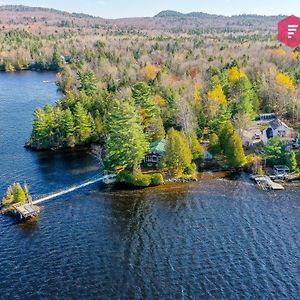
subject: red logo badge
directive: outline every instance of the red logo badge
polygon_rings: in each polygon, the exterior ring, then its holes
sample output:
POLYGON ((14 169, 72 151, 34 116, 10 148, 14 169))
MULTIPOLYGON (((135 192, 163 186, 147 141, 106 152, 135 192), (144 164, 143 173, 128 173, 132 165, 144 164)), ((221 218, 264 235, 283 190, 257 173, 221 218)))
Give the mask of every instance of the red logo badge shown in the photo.
POLYGON ((297 17, 293 15, 286 18, 278 23, 278 40, 288 46, 288 47, 295 48, 300 45, 300 18, 297 17))

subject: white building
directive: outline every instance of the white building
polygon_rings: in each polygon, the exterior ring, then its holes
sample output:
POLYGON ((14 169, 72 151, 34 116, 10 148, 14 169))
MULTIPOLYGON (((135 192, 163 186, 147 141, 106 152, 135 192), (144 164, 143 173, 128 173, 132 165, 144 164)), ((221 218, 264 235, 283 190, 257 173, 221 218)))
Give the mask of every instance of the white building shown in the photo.
POLYGON ((274 137, 280 137, 283 141, 287 141, 293 138, 293 130, 286 125, 285 123, 278 119, 276 119, 269 122, 268 127, 263 130, 262 135, 262 140, 265 145, 269 140, 270 139, 274 137))

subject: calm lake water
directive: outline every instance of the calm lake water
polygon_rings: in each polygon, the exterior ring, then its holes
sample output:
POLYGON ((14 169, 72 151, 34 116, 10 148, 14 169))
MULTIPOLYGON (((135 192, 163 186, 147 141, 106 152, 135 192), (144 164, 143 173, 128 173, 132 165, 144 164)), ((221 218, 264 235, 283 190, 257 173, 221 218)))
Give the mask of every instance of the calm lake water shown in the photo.
MULTIPOLYGON (((235 180, 216 178, 208 172, 200 182, 181 185, 172 185, 136 191, 115 190, 97 184, 43 205, 38 223, 19 224, 9 217, 0 216, 0 299, 209 299, 300 299, 300 186, 288 186, 284 192, 261 192, 243 176, 235 180)), ((0 74, 0 194, 4 193, 8 185, 14 181, 25 181, 30 185, 31 193, 36 197, 83 181, 97 174, 97 164, 84 150, 69 152, 32 152, 22 147, 30 134, 33 111, 36 107, 55 102, 59 97, 54 83, 42 83, 55 80, 55 74, 25 72, 16 74, 0 74)))

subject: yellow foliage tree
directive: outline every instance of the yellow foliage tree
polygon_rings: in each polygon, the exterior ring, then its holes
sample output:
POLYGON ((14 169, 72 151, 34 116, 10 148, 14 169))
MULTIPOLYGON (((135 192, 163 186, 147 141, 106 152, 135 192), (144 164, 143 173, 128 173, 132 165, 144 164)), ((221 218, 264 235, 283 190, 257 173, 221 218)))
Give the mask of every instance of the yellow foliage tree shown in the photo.
POLYGON ((197 105, 201 105, 201 99, 202 101, 201 92, 202 87, 200 83, 195 83, 194 88, 193 97, 196 104, 197 105))
POLYGON ((296 60, 296 58, 297 60, 300 54, 300 53, 296 51, 291 53, 291 57, 296 60))
POLYGON ((220 103, 222 105, 227 105, 227 100, 225 94, 224 94, 222 86, 219 83, 216 88, 208 92, 208 100, 212 101, 216 101, 220 103))
POLYGON ((282 48, 278 48, 280 49, 273 50, 273 54, 278 57, 282 57, 286 55, 286 51, 282 48))
POLYGON ((156 95, 154 98, 154 101, 157 106, 161 107, 161 108, 166 106, 166 100, 162 97, 160 95, 156 95))
POLYGON ((154 80, 156 76, 158 71, 156 67, 154 66, 155 65, 149 64, 145 66, 142 70, 143 75, 149 80, 154 80))
POLYGON ((236 67, 232 67, 228 72, 228 78, 230 82, 232 82, 238 80, 243 77, 246 77, 245 73, 242 71, 241 71, 236 67))
POLYGON ((295 91, 295 84, 294 82, 289 75, 282 73, 278 73, 276 77, 276 83, 279 87, 283 87, 288 90, 293 91, 295 91))

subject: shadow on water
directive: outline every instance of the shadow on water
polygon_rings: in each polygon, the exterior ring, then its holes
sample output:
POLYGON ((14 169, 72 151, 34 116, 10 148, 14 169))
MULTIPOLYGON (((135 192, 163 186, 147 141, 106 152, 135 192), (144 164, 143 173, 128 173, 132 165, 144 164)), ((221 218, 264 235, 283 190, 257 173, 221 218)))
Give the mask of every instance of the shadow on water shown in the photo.
POLYGON ((98 166, 96 161, 89 153, 89 148, 80 148, 78 149, 65 149, 53 151, 47 151, 35 152, 36 163, 40 170, 42 175, 47 179, 54 174, 65 175, 63 176, 59 176, 59 180, 65 178, 68 176, 84 175, 87 173, 94 171, 98 171, 98 166))
POLYGON ((190 182, 186 184, 168 184, 161 186, 142 189, 134 189, 121 185, 115 185, 111 187, 101 187, 99 192, 105 195, 105 198, 109 203, 111 210, 112 218, 116 220, 121 221, 120 228, 128 233, 139 232, 153 213, 153 209, 156 209, 156 204, 163 209, 170 209, 172 210, 185 203, 185 199, 192 185, 190 182))
POLYGON ((34 233, 40 229, 39 223, 39 219, 37 218, 32 218, 24 222, 20 221, 16 221, 17 228, 18 227, 21 231, 23 235, 24 233, 24 236, 30 236, 34 233))

